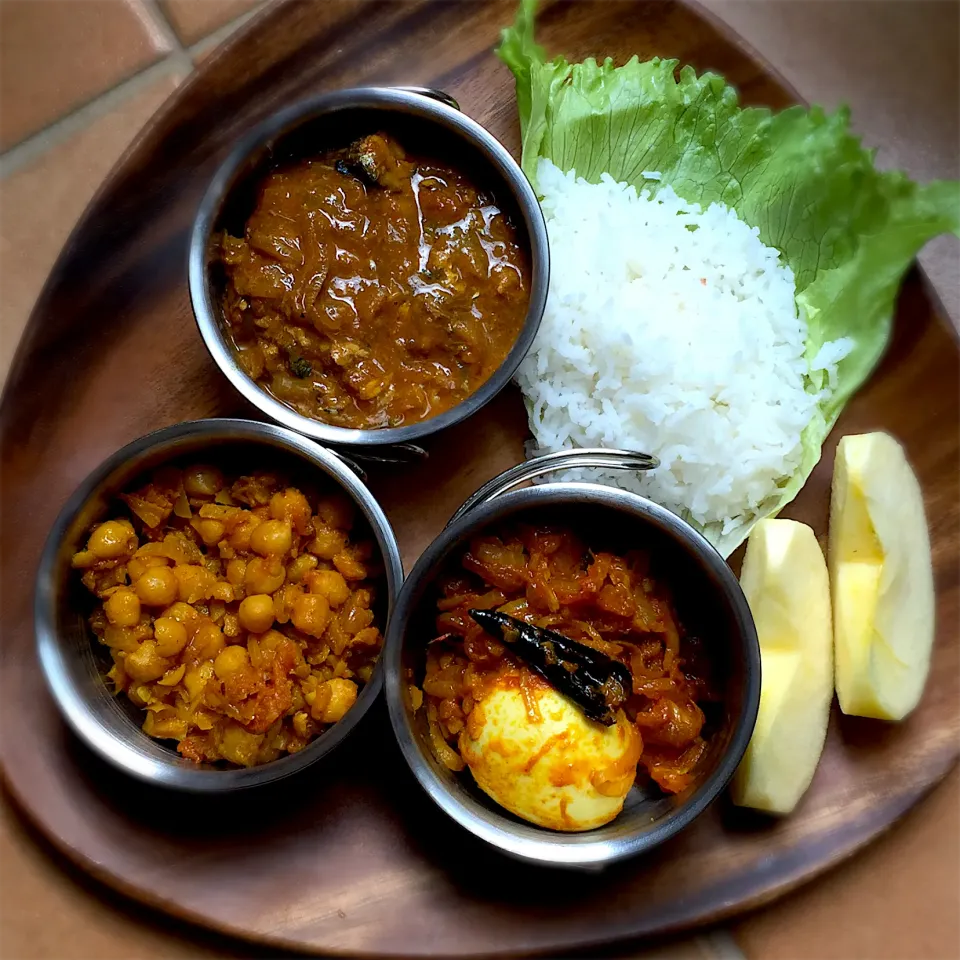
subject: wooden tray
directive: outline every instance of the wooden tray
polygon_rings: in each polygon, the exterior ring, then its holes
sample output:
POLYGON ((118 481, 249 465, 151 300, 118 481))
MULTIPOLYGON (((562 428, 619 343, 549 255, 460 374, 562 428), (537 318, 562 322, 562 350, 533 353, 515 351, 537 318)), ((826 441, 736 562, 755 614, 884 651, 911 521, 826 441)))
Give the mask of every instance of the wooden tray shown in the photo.
MULTIPOLYGON (((415 83, 445 88, 517 154, 518 134, 512 76, 490 53, 500 29, 512 19, 515 3, 327 2, 274 8, 183 88, 121 161, 67 245, 34 314, 9 382, 2 411, 3 624, 0 696, 2 755, 8 785, 31 818, 59 848, 100 878, 139 899, 206 925, 269 943, 342 954, 444 956, 555 951, 705 923, 769 900, 835 863, 885 829, 939 780, 957 759, 960 725, 960 642, 958 638, 958 350, 953 334, 936 316, 916 274, 903 290, 894 344, 871 382, 848 407, 803 494, 787 512, 824 532, 834 445, 840 434, 884 427, 903 439, 921 478, 932 525, 940 626, 931 678, 920 709, 901 727, 835 716, 814 785, 794 816, 776 823, 717 804, 692 827, 653 855, 592 876, 546 871, 508 863, 447 820, 417 787, 399 755, 381 705, 371 713, 345 749, 284 788, 228 800, 193 798, 149 790, 98 763, 66 730, 41 681, 33 646, 30 590, 46 529, 70 491, 103 457, 139 434, 184 419, 222 414, 249 414, 209 360, 193 324, 185 281, 187 231, 202 189, 231 142, 254 121, 300 96, 325 88, 367 83, 415 83)), ((538 27, 546 47, 577 59, 590 55, 661 55, 722 72, 750 102, 782 107, 794 98, 767 69, 690 8, 662 2, 608 3, 545 4, 538 27)), ((408 567, 464 498, 484 480, 521 459, 526 427, 519 395, 508 389, 480 415, 434 442, 429 463, 373 475, 372 484, 395 526, 408 567)))

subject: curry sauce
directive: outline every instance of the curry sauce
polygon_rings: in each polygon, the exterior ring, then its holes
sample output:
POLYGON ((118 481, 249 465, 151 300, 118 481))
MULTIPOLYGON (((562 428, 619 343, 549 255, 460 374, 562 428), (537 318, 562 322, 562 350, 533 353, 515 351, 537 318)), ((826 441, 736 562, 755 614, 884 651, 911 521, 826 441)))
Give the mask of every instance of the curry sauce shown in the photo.
POLYGON ((346 428, 398 427, 431 418, 451 408, 478 389, 505 359, 524 324, 529 296, 529 267, 518 233, 503 210, 460 172, 436 161, 410 159, 395 140, 377 133, 347 148, 271 172, 264 180, 242 238, 225 234, 221 239, 221 260, 227 275, 222 304, 245 371, 300 414, 346 428))
MULTIPOLYGON (((713 667, 703 640, 685 629, 678 616, 668 583, 654 571, 653 555, 647 550, 633 549, 621 554, 591 549, 573 530, 517 524, 474 538, 455 569, 441 582, 435 625, 438 636, 427 647, 425 675, 421 687, 410 689, 415 707, 425 704, 431 746, 438 760, 454 771, 464 768, 458 741, 475 708, 492 686, 517 686, 530 704, 536 699, 525 688, 545 683, 499 640, 486 632, 469 611, 492 610, 558 633, 610 657, 628 669, 631 683, 624 711, 640 738, 639 769, 665 793, 679 793, 697 782, 699 766, 707 752, 710 731, 703 707, 720 700, 713 667)), ((535 710, 528 706, 528 721, 539 722, 535 710)))

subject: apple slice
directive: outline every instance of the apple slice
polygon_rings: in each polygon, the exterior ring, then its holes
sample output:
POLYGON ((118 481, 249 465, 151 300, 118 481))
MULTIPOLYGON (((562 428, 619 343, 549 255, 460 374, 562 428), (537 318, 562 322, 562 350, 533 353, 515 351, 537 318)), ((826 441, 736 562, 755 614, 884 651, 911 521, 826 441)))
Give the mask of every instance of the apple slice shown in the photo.
POLYGON ((935 605, 930 543, 920 486, 898 442, 887 434, 882 432, 842 437, 837 450, 833 476, 828 553, 833 602, 837 693, 843 713, 889 720, 901 720, 914 709, 921 696, 929 669, 934 633, 935 605))
POLYGON ((760 521, 751 533, 741 571, 741 585, 754 617, 760 643, 762 676, 758 720, 746 752, 734 778, 732 791, 734 803, 777 814, 790 813, 810 785, 823 748, 833 693, 833 643, 828 572, 823 554, 811 527, 791 520, 773 519, 760 521))

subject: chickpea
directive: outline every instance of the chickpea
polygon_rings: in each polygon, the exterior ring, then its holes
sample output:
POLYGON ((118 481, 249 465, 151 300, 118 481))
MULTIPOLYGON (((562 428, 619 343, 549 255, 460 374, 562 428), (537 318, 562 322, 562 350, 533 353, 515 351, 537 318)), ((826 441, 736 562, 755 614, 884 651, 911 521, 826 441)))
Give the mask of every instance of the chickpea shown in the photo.
POLYGON ((228 603, 236 599, 233 587, 228 583, 221 581, 216 581, 211 588, 209 598, 215 602, 228 603))
POLYGON ((169 661, 160 656, 156 643, 152 640, 145 640, 137 649, 127 654, 124 660, 124 670, 132 678, 143 683, 158 679, 166 672, 170 665, 169 661))
POLYGON ((291 619, 296 628, 309 636, 316 638, 321 637, 330 619, 330 609, 326 598, 317 594, 300 594, 294 601, 291 619))
POLYGON ((380 643, 380 635, 379 631, 376 627, 368 626, 359 630, 353 637, 353 646, 361 645, 376 646, 380 643))
POLYGON ((165 566, 158 566, 146 570, 136 581, 133 586, 136 593, 142 603, 148 606, 168 606, 176 600, 178 595, 178 582, 173 570, 165 566))
POLYGON ((246 551, 251 549, 251 538, 254 531, 261 523, 261 518, 250 512, 247 516, 243 517, 233 530, 228 538, 228 543, 234 550, 241 551, 246 551))
POLYGON ((214 663, 214 670, 216 675, 221 681, 244 670, 249 664, 249 657, 245 647, 238 645, 232 645, 223 649, 217 656, 214 663))
POLYGON ((282 556, 290 550, 292 543, 292 532, 290 523, 282 520, 267 520, 258 525, 252 533, 250 543, 252 549, 263 556, 282 556))
POLYGON ((234 587, 239 586, 244 582, 247 564, 245 560, 235 558, 228 561, 225 572, 227 581, 234 587))
POLYGON ((277 557, 265 558, 256 557, 249 562, 246 567, 244 582, 248 593, 272 594, 282 586, 285 580, 286 572, 282 563, 277 557))
POLYGON ((327 681, 318 689, 317 696, 311 708, 311 715, 317 720, 323 723, 334 723, 340 720, 355 702, 357 698, 357 685, 351 680, 340 678, 335 678, 327 681))
POLYGON ((90 535, 86 549, 99 560, 116 559, 122 556, 132 554, 137 548, 137 540, 131 525, 125 521, 106 521, 98 526, 90 535))
POLYGON ((122 587, 112 593, 104 602, 104 607, 108 620, 114 625, 124 627, 133 627, 140 621, 141 605, 139 597, 130 589, 122 587))
POLYGON ((169 562, 167 558, 151 556, 135 556, 127 562, 127 572, 132 583, 139 579, 147 570, 157 567, 163 567, 167 566, 169 562))
POLYGON ((299 583, 304 577, 308 573, 316 568, 319 562, 316 556, 309 553, 303 553, 292 561, 287 568, 287 577, 290 582, 299 583))
POLYGON ((299 491, 291 487, 281 492, 276 493, 271 499, 269 507, 271 517, 291 523, 301 535, 308 531, 311 515, 310 506, 305 496, 299 491))
POLYGON ((271 652, 291 643, 283 633, 274 629, 270 629, 259 638, 259 644, 262 651, 271 652))
POLYGON ((190 643, 190 649, 199 659, 213 659, 226 647, 226 641, 222 630, 210 620, 199 626, 190 643))
POLYGON ((188 640, 187 631, 183 624, 171 617, 160 617, 154 623, 154 630, 155 640, 158 652, 161 656, 168 657, 174 656, 180 653, 186 645, 188 640))
POLYGON ((343 576, 347 580, 361 580, 367 578, 367 572, 366 567, 353 556, 346 552, 341 552, 334 556, 333 561, 335 567, 343 576))
POLYGON ((349 531, 353 525, 354 517, 354 506, 350 499, 344 495, 332 494, 319 499, 316 512, 324 524, 339 530, 349 531))
POLYGON ((346 537, 342 532, 329 527, 320 527, 315 533, 314 539, 308 544, 307 549, 321 559, 332 560, 337 554, 343 550, 346 544, 346 537))
POLYGON ((205 545, 212 546, 218 543, 225 536, 225 526, 223 522, 219 520, 206 518, 201 518, 193 524, 205 545))
POLYGON ((371 624, 374 618, 373 612, 369 609, 372 598, 371 591, 362 589, 356 591, 340 613, 340 621, 344 631, 350 635, 354 635, 371 624))
POLYGON ((95 555, 88 550, 84 549, 74 554, 71 560, 71 564, 74 569, 87 569, 95 565, 97 561, 95 555))
POLYGON ((187 603, 180 601, 175 602, 162 612, 161 617, 166 618, 171 618, 184 625, 187 630, 188 636, 200 625, 196 621, 200 619, 200 614, 194 607, 187 603))
POLYGON ((114 650, 121 650, 125 652, 130 652, 136 649, 140 641, 147 637, 136 628, 119 626, 108 623, 103 632, 103 641, 114 650))
POLYGON ((203 566, 184 563, 175 565, 173 570, 178 586, 178 598, 182 601, 192 604, 209 598, 216 581, 215 576, 203 566))
POLYGON ((183 482, 184 490, 189 497, 213 497, 223 488, 224 482, 223 474, 215 467, 209 465, 197 464, 185 470, 183 476, 183 482))
POLYGON ((274 603, 272 597, 266 594, 255 594, 246 597, 240 604, 238 614, 240 626, 252 633, 262 633, 268 630, 273 624, 275 617, 274 603))
POLYGON ((307 585, 310 592, 324 596, 332 607, 339 607, 350 597, 350 589, 341 573, 336 570, 321 570, 309 574, 306 580, 307 585))

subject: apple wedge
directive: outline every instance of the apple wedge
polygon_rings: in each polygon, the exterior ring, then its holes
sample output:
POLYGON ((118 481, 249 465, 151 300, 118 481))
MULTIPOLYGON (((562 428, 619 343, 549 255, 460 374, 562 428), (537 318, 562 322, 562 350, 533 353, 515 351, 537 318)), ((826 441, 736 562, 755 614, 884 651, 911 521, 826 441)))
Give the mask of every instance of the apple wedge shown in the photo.
POLYGON ((775 519, 759 521, 749 538, 740 583, 752 612, 759 637, 762 675, 759 713, 753 735, 732 783, 734 803, 777 814, 791 813, 810 784, 823 749, 834 687, 830 593, 826 561, 811 527, 791 520, 775 519))
POLYGON ((934 635, 935 605, 930 543, 920 486, 898 442, 884 432, 843 437, 838 446, 833 475, 828 553, 833 602, 836 663, 836 688, 841 708, 846 714, 896 721, 904 718, 918 703, 928 674, 934 635))

